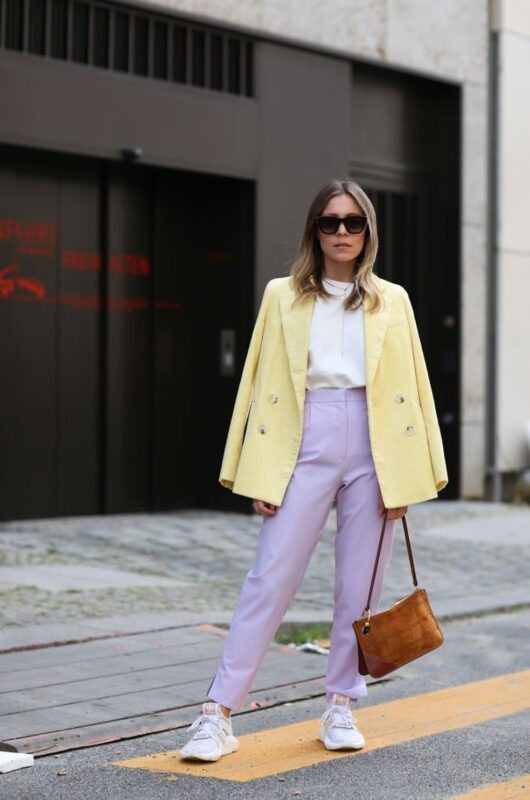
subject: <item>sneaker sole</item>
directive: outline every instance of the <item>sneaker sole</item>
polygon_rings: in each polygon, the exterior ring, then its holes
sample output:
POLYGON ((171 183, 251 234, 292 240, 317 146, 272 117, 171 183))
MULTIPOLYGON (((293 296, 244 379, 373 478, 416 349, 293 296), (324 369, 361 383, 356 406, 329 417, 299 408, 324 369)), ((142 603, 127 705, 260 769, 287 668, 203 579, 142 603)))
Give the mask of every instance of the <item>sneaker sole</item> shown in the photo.
POLYGON ((227 755, 237 751, 240 745, 238 740, 233 736, 226 737, 227 738, 222 751, 215 751, 211 754, 189 753, 185 753, 182 748, 179 752, 182 758, 186 759, 210 762, 214 762, 220 759, 223 755, 227 755))
POLYGON ((327 750, 342 750, 340 749, 349 750, 359 750, 363 748, 365 744, 364 740, 362 744, 356 745, 351 745, 345 744, 335 743, 326 738, 323 734, 319 733, 319 740, 323 742, 327 750))

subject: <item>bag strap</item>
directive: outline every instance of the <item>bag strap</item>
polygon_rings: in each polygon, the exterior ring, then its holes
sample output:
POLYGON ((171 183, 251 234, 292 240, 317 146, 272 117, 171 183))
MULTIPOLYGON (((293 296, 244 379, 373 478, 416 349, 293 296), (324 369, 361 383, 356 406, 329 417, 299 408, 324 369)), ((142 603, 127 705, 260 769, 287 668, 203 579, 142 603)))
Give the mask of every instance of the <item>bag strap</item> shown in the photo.
MULTIPOLYGON (((370 603, 380 556, 388 513, 388 509, 386 509, 384 515, 376 558, 374 567, 372 577, 365 613, 369 612, 370 608, 370 603)), ((411 545, 406 519, 404 514, 401 518, 405 536, 409 560, 413 581, 414 587, 418 589, 418 585, 411 545)))

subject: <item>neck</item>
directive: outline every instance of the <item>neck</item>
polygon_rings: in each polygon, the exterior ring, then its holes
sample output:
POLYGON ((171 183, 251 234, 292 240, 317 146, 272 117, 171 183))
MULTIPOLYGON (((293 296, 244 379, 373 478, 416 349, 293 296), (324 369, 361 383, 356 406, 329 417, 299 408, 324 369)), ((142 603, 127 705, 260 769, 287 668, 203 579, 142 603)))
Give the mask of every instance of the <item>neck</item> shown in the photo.
POLYGON ((339 265, 326 265, 323 271, 322 278, 326 278, 339 281, 352 283, 354 281, 355 271, 351 264, 339 265))

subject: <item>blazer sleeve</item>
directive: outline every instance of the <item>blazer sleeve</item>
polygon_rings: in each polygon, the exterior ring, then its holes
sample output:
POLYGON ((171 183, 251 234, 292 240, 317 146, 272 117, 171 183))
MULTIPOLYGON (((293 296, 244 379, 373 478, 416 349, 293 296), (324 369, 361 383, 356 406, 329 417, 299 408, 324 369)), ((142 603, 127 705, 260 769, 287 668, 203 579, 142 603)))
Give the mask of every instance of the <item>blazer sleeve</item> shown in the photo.
POLYGON ((248 349, 239 384, 225 446, 219 478, 219 482, 226 488, 232 489, 237 471, 242 447, 245 427, 251 405, 254 379, 259 358, 267 314, 271 282, 269 281, 265 288, 248 349))
POLYGON ((424 418, 437 492, 442 489, 448 484, 448 477, 441 434, 434 399, 427 368, 413 309, 408 293, 404 289, 405 293, 406 311, 412 344, 415 369, 420 402, 424 418))

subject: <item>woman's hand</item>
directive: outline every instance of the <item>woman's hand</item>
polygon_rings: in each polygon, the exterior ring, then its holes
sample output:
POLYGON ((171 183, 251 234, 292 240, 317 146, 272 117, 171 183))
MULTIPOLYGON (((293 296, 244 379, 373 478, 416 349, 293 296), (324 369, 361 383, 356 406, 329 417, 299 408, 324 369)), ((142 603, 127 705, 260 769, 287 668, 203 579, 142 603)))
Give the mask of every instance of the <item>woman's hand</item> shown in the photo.
POLYGON ((276 512, 277 506, 260 500, 252 500, 252 506, 255 512, 262 515, 267 516, 273 516, 276 512))
MULTIPOLYGON (((400 507, 392 508, 388 509, 387 520, 399 518, 404 516, 407 512, 408 506, 400 507)), ((379 498, 378 511, 382 517, 385 511, 385 507, 381 495, 379 498)))

